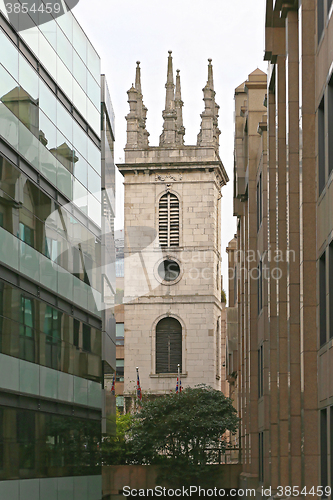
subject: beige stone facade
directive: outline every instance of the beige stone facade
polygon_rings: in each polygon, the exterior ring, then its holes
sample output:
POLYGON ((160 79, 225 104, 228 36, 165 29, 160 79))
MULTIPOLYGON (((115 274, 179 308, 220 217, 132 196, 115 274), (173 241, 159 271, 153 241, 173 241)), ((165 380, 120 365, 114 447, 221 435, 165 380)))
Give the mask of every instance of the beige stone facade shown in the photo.
POLYGON ((124 306, 125 342, 124 350, 125 364, 124 395, 133 393, 136 382, 136 367, 139 367, 140 380, 143 393, 159 394, 175 390, 177 370, 164 372, 156 369, 156 329, 158 322, 164 318, 174 318, 181 324, 181 358, 182 368, 181 379, 183 387, 204 383, 218 389, 225 383, 222 337, 225 329, 225 306, 221 302, 221 272, 220 268, 221 222, 220 200, 222 186, 229 180, 219 156, 217 119, 218 109, 215 98, 211 60, 208 67, 208 80, 204 90, 205 109, 202 115, 202 123, 196 147, 183 145, 184 130, 181 113, 180 77, 178 70, 174 90, 171 52, 169 56, 166 90, 166 107, 163 113, 164 124, 159 147, 148 146, 148 134, 145 128, 146 109, 142 101, 139 62, 137 69, 135 86, 128 91, 130 112, 127 118, 128 130, 124 164, 118 166, 124 177, 125 195, 125 279, 124 306), (170 230, 176 239, 161 246, 161 198, 170 195, 177 205, 176 223, 172 218, 165 235, 170 230), (179 265, 179 276, 172 281, 162 280, 158 270, 161 263, 167 259, 179 265))
MULTIPOLYGON (((272 497, 288 486, 307 489, 306 498, 312 488, 332 486, 333 472, 333 358, 332 353, 333 321, 332 194, 330 190, 333 166, 333 89, 332 77, 333 45, 332 3, 328 0, 288 2, 266 0, 266 37, 265 58, 268 62, 267 87, 259 83, 265 78, 256 71, 235 92, 235 188, 234 211, 238 218, 237 251, 229 244, 232 259, 231 266, 237 269, 236 291, 238 320, 238 372, 237 376, 238 406, 241 419, 240 435, 243 468, 241 484, 256 487, 260 498, 261 487, 272 488, 272 497)), ((289 490, 284 489, 281 498, 289 497, 289 490)))

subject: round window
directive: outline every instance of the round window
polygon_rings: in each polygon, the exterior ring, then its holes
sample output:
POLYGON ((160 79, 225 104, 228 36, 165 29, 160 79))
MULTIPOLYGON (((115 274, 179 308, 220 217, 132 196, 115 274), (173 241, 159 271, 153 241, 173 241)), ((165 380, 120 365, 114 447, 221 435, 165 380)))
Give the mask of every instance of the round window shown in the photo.
POLYGON ((162 280, 170 282, 176 280, 178 277, 180 273, 180 268, 177 262, 170 260, 165 260, 159 264, 158 269, 158 274, 162 280))

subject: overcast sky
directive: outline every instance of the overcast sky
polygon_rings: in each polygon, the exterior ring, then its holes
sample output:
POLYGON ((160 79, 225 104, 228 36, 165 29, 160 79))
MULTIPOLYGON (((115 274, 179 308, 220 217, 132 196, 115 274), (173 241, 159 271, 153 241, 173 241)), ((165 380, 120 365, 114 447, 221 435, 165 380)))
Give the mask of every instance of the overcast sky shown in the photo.
MULTIPOLYGON (((200 127, 200 114, 204 108, 202 90, 207 80, 207 59, 212 58, 213 64, 216 101, 220 106, 219 127, 221 131, 220 142, 220 156, 231 181, 222 190, 222 270, 224 277, 224 288, 227 288, 227 256, 224 250, 236 231, 236 219, 232 216, 234 116, 234 89, 246 79, 249 73, 258 67, 266 72, 267 66, 263 60, 265 0, 170 0, 166 1, 152 0, 96 0, 81 0, 72 11, 101 56, 102 70, 106 75, 116 116, 116 140, 115 157, 116 163, 124 160, 123 148, 126 142, 126 125, 125 116, 129 110, 126 92, 134 81, 136 61, 141 61, 142 87, 144 102, 148 109, 147 128, 150 134, 150 145, 157 146, 162 129, 162 111, 164 107, 168 49, 173 51, 174 72, 180 68, 186 145, 195 144, 200 127)), ((117 211, 116 228, 123 227, 122 194, 122 177, 119 173, 117 187, 117 211)))

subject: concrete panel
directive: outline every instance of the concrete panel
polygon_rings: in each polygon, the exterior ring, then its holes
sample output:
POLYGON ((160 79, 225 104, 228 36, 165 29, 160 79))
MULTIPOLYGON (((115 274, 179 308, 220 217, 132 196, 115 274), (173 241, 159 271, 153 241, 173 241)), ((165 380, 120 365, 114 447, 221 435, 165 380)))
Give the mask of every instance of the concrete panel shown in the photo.
POLYGON ((87 500, 101 500, 102 496, 102 476, 88 476, 87 481, 88 479, 88 495, 87 500))
POLYGON ((20 388, 20 392, 36 395, 38 396, 40 391, 39 382, 39 365, 29 362, 20 359, 19 364, 20 388))
POLYGON ((58 372, 46 367, 40 366, 40 396, 45 397, 57 399, 58 397, 58 372))
POLYGON ((88 381, 88 405, 94 407, 101 408, 102 404, 102 390, 101 385, 97 383, 92 381, 88 381))
POLYGON ((5 500, 19 500, 19 481, 0 481, 0 498, 5 500))
POLYGON ((58 479, 56 478, 47 478, 43 479, 40 479, 40 500, 58 500, 58 479))
POLYGON ((15 391, 19 391, 19 360, 10 356, 5 355, 0 353, 0 388, 15 391))
POLYGON ((73 402, 74 394, 74 377, 65 373, 59 372, 58 373, 58 398, 61 400, 69 402, 73 402))
POLYGON ((40 500, 39 485, 39 479, 31 479, 29 480, 20 480, 19 483, 20 497, 19 495, 20 500, 40 500))
POLYGON ((63 478, 58 478, 57 483, 58 481, 58 500, 73 500, 74 496, 74 478, 72 477, 65 477, 63 478))

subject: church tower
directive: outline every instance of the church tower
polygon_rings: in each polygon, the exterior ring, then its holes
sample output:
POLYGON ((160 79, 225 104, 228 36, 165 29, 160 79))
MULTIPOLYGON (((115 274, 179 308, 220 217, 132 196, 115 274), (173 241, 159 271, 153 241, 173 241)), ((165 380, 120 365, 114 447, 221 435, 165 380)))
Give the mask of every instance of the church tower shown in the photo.
POLYGON ((147 109, 144 105, 141 86, 140 63, 137 62, 135 83, 128 92, 130 111, 127 117, 127 143, 125 149, 125 163, 117 166, 124 177, 125 197, 125 266, 124 319, 125 328, 124 395, 134 394, 136 379, 136 369, 138 365, 142 392, 160 394, 175 390, 178 363, 180 367, 182 387, 204 383, 221 390, 222 350, 221 330, 225 313, 221 298, 220 248, 221 244, 221 189, 229 179, 219 156, 218 106, 215 101, 212 64, 209 58, 207 83, 203 89, 204 109, 196 146, 184 145, 185 129, 183 125, 180 75, 179 69, 174 80, 171 50, 168 57, 165 108, 163 112, 163 129, 158 146, 149 146, 145 121, 147 109))

